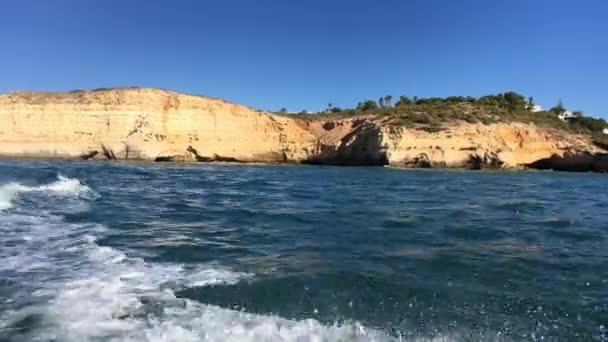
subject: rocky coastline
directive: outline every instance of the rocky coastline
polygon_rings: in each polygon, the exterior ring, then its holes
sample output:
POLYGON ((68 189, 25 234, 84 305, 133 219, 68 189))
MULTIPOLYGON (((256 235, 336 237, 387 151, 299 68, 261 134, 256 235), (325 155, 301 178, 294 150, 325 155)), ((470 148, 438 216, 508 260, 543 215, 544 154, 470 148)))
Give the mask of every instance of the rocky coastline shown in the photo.
POLYGON ((604 150, 596 146, 586 136, 520 122, 484 124, 474 124, 456 121, 440 131, 430 132, 419 128, 399 125, 390 119, 369 115, 337 119, 314 119, 268 113, 222 100, 150 88, 118 88, 62 93, 22 92, 0 95, 0 156, 17 157, 53 157, 89 160, 142 160, 160 162, 197 162, 292 163, 355 166, 389 166, 420 168, 524 169, 607 172, 608 162, 604 150))

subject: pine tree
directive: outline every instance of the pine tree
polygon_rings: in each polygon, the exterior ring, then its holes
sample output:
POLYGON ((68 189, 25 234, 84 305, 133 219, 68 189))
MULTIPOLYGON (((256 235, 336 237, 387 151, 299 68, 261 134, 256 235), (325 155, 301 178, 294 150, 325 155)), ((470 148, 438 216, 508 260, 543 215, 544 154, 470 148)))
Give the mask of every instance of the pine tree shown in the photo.
POLYGON ((385 99, 385 104, 387 107, 391 107, 392 103, 392 96, 390 95, 386 95, 384 99, 385 99))

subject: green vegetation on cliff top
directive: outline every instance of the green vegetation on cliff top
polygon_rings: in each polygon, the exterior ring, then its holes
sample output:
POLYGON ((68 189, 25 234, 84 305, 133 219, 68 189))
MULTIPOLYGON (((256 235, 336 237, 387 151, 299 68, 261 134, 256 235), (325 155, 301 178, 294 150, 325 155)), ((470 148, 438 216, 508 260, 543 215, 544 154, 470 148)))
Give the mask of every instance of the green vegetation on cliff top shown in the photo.
MULTIPOLYGON (((359 116, 372 116, 379 119, 388 119, 392 124, 400 126, 410 126, 429 131, 440 131, 447 128, 449 123, 460 121, 461 122, 489 124, 503 122, 513 122, 532 123, 536 125, 562 129, 572 132, 592 135, 597 142, 605 142, 608 146, 608 140, 603 136, 602 131, 608 125, 605 120, 588 117, 578 110, 571 113, 573 117, 564 122, 558 116, 567 112, 561 101, 554 107, 548 110, 539 110, 531 97, 527 98, 515 92, 506 92, 501 94, 483 96, 479 98, 456 96, 444 98, 435 97, 431 98, 422 98, 401 96, 393 103, 393 96, 386 96, 376 100, 366 100, 358 103, 355 108, 342 109, 334 106, 330 103, 327 110, 316 113, 303 112, 291 115, 307 119, 340 119, 359 116)), ((276 114, 287 115, 287 111, 283 109, 276 114)))

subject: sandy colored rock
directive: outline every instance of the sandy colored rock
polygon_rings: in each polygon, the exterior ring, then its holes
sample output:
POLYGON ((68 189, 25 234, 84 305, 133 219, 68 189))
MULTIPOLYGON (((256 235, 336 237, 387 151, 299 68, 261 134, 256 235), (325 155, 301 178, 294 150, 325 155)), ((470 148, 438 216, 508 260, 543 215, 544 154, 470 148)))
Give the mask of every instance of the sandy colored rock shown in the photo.
POLYGON ((158 158, 173 158, 185 160, 195 160, 194 150, 202 158, 247 161, 275 161, 300 160, 307 157, 307 152, 301 148, 303 142, 313 142, 315 137, 288 118, 270 115, 247 107, 220 100, 155 89, 133 89, 129 88, 67 93, 39 93, 23 92, 0 96, 0 154, 18 156, 43 156, 76 157, 93 153, 109 158, 154 160, 158 158))
POLYGON ((477 124, 456 123, 437 133, 431 133, 415 128, 396 127, 389 119, 376 119, 372 116, 335 120, 306 120, 296 117, 280 116, 221 100, 157 89, 139 88, 119 88, 63 93, 31 92, 18 92, 0 96, 0 155, 80 158, 87 159, 121 159, 171 161, 295 162, 344 165, 391 165, 417 167, 498 167, 502 168, 519 167, 550 156, 583 152, 594 153, 598 151, 586 137, 567 133, 563 131, 519 123, 485 125, 477 124))
POLYGON ((592 145, 587 137, 567 133, 560 130, 545 128, 523 123, 494 124, 490 125, 461 123, 437 133, 431 133, 421 130, 402 128, 385 128, 383 132, 384 136, 384 141, 388 146, 387 150, 389 163, 395 165, 407 165, 418 158, 427 158, 433 165, 452 167, 472 167, 471 163, 477 158, 496 158, 501 164, 493 166, 504 168, 514 168, 521 167, 534 161, 551 156, 585 151, 592 152, 598 152, 597 148, 592 145))

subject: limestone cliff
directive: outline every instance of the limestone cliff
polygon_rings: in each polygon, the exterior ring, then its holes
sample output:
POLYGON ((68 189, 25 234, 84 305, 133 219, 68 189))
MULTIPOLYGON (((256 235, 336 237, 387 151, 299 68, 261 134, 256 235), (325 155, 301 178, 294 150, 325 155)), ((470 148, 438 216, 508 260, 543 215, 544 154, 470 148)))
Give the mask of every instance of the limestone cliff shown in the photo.
POLYGON ((113 159, 134 159, 157 160, 181 159, 188 160, 265 161, 281 161, 306 159, 308 152, 302 148, 302 143, 315 140, 313 136, 288 118, 272 115, 220 100, 155 89, 128 88, 66 93, 43 93, 21 92, 0 96, 0 154, 19 156, 98 157, 113 159))
POLYGON ((390 164, 408 166, 427 166, 479 168, 513 168, 522 167, 537 160, 554 155, 562 155, 566 153, 598 152, 597 148, 592 145, 587 137, 571 134, 560 130, 537 127, 533 125, 518 123, 483 125, 479 124, 467 124, 461 123, 436 133, 430 133, 420 130, 399 128, 385 129, 385 140, 388 146, 390 164))
POLYGON ((293 162, 346 165, 395 165, 409 167, 463 167, 474 168, 493 167, 500 168, 519 167, 554 155, 561 156, 567 153, 594 153, 598 150, 584 137, 557 130, 519 123, 486 125, 478 124, 455 123, 439 132, 431 133, 413 127, 407 128, 396 126, 388 119, 380 119, 370 116, 336 120, 305 120, 297 117, 279 116, 220 100, 156 89, 134 88, 122 88, 62 93, 18 92, 0 96, 0 156, 26 156, 153 160, 160 161, 229 161, 252 162, 293 162))

